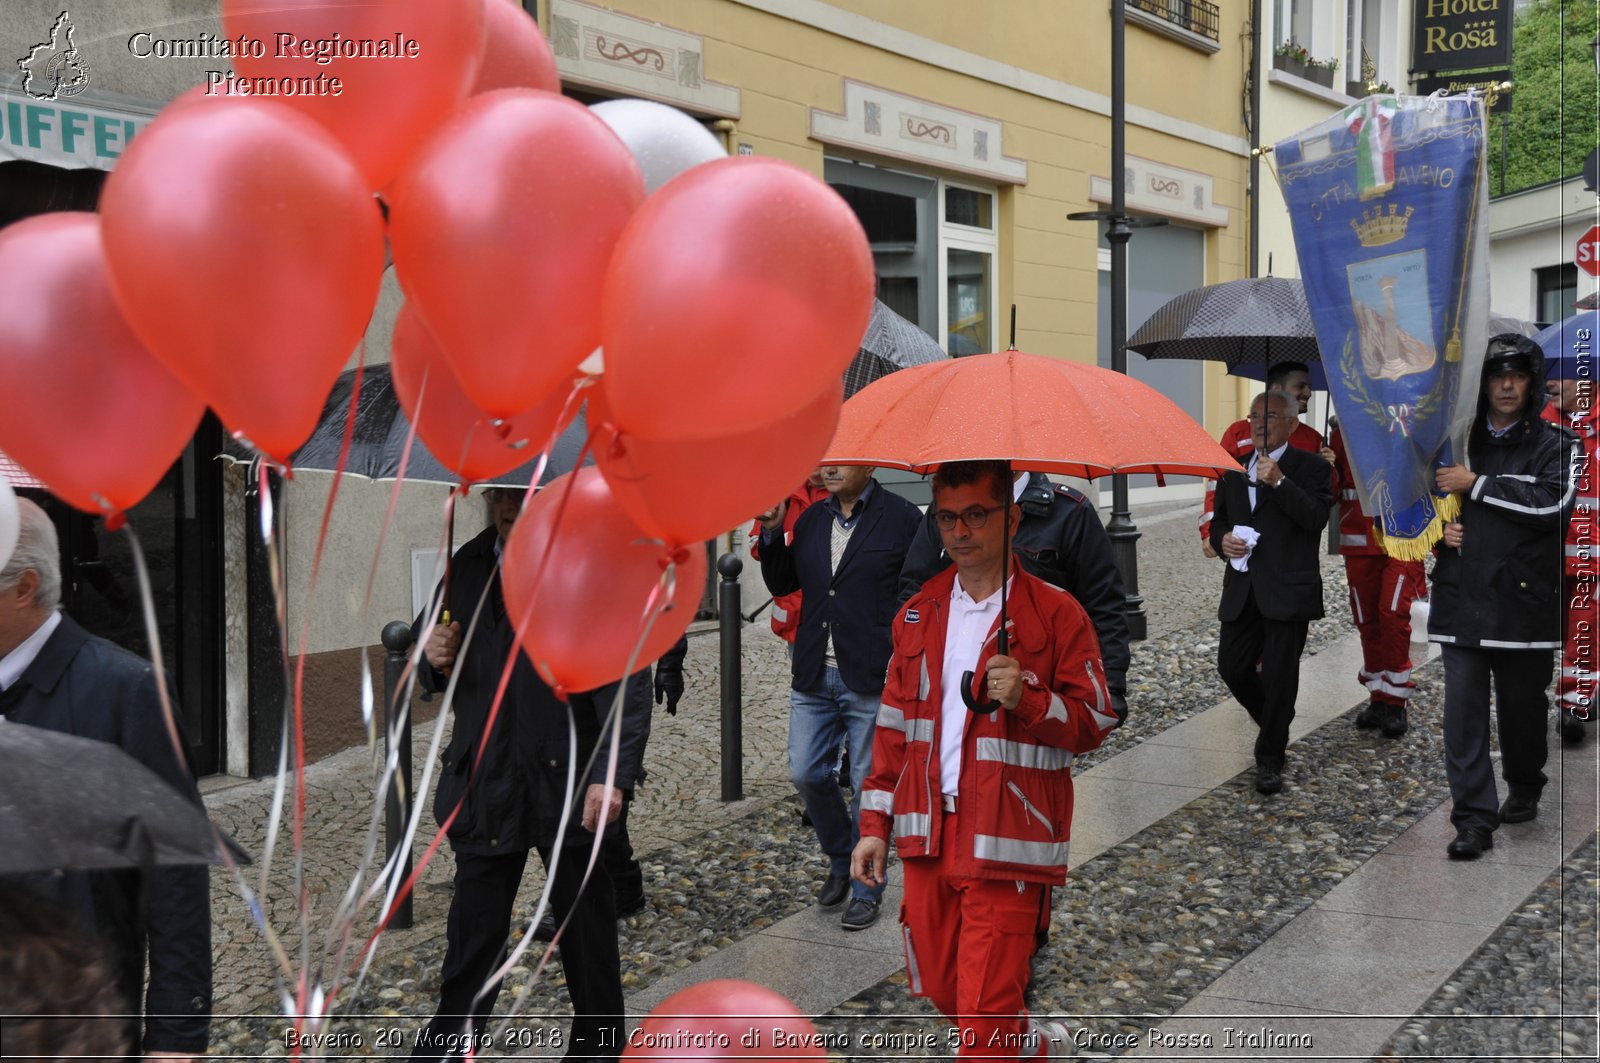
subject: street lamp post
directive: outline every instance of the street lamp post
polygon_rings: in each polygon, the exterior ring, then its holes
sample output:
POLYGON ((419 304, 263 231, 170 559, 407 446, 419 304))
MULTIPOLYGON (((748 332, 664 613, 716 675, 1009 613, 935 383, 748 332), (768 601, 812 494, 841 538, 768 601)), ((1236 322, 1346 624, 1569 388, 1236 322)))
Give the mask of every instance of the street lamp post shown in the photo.
MULTIPOLYGON (((1127 245, 1135 229, 1165 224, 1165 219, 1131 218, 1126 214, 1125 83, 1125 0, 1112 0, 1110 173, 1111 203, 1110 210, 1069 213, 1068 220, 1106 222, 1105 234, 1110 254, 1110 335, 1112 370, 1127 374, 1127 245)), ((1137 541, 1141 535, 1130 514, 1127 475, 1112 476, 1112 515, 1106 529, 1123 579, 1126 594, 1125 603, 1130 639, 1147 639, 1147 620, 1138 586, 1137 541)))

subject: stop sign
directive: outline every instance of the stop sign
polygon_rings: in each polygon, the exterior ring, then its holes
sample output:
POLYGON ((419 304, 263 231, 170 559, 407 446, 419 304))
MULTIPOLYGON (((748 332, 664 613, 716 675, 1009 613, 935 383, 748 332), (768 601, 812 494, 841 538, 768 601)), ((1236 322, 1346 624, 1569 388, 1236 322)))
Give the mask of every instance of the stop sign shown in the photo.
POLYGON ((1600 277, 1600 224, 1592 227, 1580 237, 1576 245, 1574 261, 1577 266, 1592 276, 1600 277))

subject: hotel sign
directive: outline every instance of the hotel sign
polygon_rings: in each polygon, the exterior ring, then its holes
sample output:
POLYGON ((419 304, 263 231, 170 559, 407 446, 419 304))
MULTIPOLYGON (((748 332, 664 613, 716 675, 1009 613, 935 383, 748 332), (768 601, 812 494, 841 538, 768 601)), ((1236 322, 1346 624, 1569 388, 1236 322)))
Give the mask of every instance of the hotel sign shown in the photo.
POLYGON ((1413 72, 1459 71, 1511 65, 1513 0, 1415 0, 1414 23, 1413 72))

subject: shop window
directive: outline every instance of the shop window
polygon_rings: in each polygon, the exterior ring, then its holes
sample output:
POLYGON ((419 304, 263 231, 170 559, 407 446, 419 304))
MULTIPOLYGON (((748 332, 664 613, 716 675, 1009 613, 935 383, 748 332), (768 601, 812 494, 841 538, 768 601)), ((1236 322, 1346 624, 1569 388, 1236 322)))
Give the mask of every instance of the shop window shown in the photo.
POLYGON ((920 327, 954 355, 988 352, 1004 345, 995 327, 998 295, 997 255, 998 247, 996 194, 993 190, 849 160, 829 158, 825 164, 825 178, 846 201, 862 223, 872 248, 880 300, 920 327))

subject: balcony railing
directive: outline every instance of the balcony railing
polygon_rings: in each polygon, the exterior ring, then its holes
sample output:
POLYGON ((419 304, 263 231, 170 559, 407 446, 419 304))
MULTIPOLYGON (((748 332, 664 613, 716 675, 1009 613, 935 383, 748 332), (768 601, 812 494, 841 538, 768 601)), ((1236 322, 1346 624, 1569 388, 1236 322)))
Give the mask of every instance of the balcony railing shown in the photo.
POLYGON ((1218 6, 1205 0, 1128 0, 1129 5, 1181 29, 1201 35, 1215 42, 1220 42, 1220 10, 1218 6))

